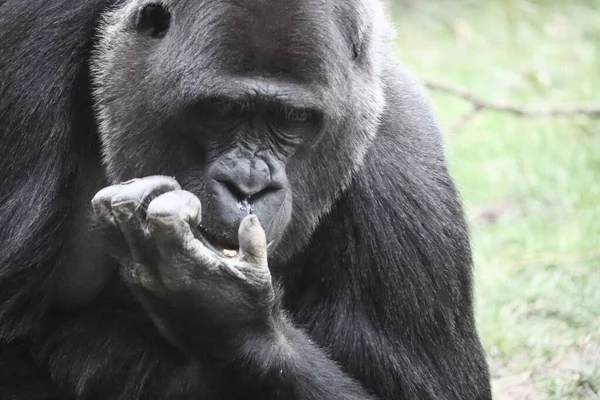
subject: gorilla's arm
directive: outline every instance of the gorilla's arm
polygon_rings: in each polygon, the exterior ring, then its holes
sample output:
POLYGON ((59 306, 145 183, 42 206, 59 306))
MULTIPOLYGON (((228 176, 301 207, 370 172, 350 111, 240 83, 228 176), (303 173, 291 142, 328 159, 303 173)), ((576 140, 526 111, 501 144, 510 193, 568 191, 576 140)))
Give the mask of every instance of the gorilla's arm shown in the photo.
POLYGON ((178 349, 167 345, 150 320, 140 308, 138 302, 129 295, 130 291, 119 279, 115 279, 99 301, 81 311, 55 316, 40 333, 41 340, 35 341, 32 351, 38 361, 48 372, 54 383, 73 399, 97 399, 118 400, 140 399, 155 400, 199 398, 206 400, 219 399, 207 383, 211 372, 204 369, 200 363, 192 361, 178 349))
POLYGON ((257 218, 252 215, 243 219, 239 229, 240 256, 227 258, 214 252, 194 236, 192 227, 201 224, 200 202, 194 195, 181 189, 173 178, 155 176, 107 187, 99 192, 92 201, 100 225, 119 242, 127 243, 128 249, 118 253, 123 276, 141 301, 164 337, 188 355, 190 364, 200 362, 226 382, 220 387, 220 395, 227 398, 296 399, 369 399, 361 384, 348 376, 284 316, 267 264, 266 237, 257 218))
MULTIPOLYGON (((53 380, 69 393, 75 393, 80 399, 94 399, 100 393, 107 399, 145 399, 152 400, 200 398, 208 400, 225 398, 232 399, 371 399, 360 385, 351 379, 303 334, 288 324, 280 326, 282 336, 275 337, 245 335, 244 341, 223 351, 213 352, 211 357, 205 348, 189 348, 185 355, 178 349, 164 345, 164 340, 156 334, 151 322, 140 313, 135 304, 123 303, 123 297, 116 293, 113 300, 108 299, 79 315, 56 321, 44 330, 45 339, 34 351, 50 372, 53 380), (210 380, 220 381, 220 388, 211 387, 210 380)), ((119 290, 130 290, 122 286, 119 290)))
POLYGON ((275 399, 315 399, 329 400, 338 399, 375 400, 358 380, 353 379, 343 370, 343 366, 331 360, 324 349, 318 347, 308 335, 295 327, 290 321, 280 321, 276 335, 268 335, 246 336, 235 351, 235 355, 222 363, 221 393, 225 398, 240 399, 248 398, 275 399))

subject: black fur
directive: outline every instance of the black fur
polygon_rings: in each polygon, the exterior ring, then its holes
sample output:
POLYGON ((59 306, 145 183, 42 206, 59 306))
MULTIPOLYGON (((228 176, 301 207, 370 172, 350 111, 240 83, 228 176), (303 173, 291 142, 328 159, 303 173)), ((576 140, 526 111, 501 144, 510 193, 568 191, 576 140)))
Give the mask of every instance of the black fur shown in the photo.
MULTIPOLYGON (((120 65, 112 65, 106 87, 93 94, 90 62, 104 34, 98 22, 112 6, 130 3, 126 0, 0 0, 0 399, 202 399, 273 398, 324 399, 345 398, 410 399, 491 399, 488 369, 474 323, 469 237, 459 197, 447 171, 439 131, 420 84, 402 67, 390 61, 378 42, 368 8, 375 0, 316 1, 304 0, 270 8, 279 16, 268 18, 279 30, 292 25, 299 15, 307 21, 295 35, 302 51, 286 53, 280 66, 300 81, 318 82, 320 97, 300 92, 291 99, 317 106, 328 118, 329 135, 289 158, 286 169, 294 196, 292 210, 268 262, 276 283, 282 289, 275 301, 275 340, 252 329, 227 343, 178 307, 162 310, 160 301, 151 311, 174 315, 175 322, 163 319, 206 341, 182 345, 171 342, 117 273, 100 232, 91 227, 90 202, 96 191, 121 179, 163 173, 178 175, 183 158, 167 160, 169 140, 160 146, 148 139, 160 134, 152 118, 174 117, 204 90, 189 83, 202 80, 199 66, 204 58, 226 56, 219 66, 232 69, 235 60, 249 62, 236 46, 242 36, 220 22, 246 18, 248 10, 223 8, 220 1, 172 1, 174 41, 165 36, 169 56, 152 65, 157 77, 152 91, 144 91, 136 65, 143 65, 146 47, 120 65), (385 108, 377 109, 375 82, 381 85, 385 108), (214 33, 206 26, 226 30, 222 40, 204 40, 214 33), (96 110, 105 110, 103 131, 96 110), (111 149, 102 159, 101 143, 111 149), (137 104, 145 104, 146 114, 140 115, 137 104), (200 43, 207 49, 196 55, 200 43)), ((204 185, 194 186, 202 174, 178 176, 183 186, 202 198, 204 185)), ((117 46, 117 52, 134 51, 136 40, 117 46)), ((266 67, 256 59, 253 69, 266 67)), ((215 83, 213 90, 229 90, 215 83)))

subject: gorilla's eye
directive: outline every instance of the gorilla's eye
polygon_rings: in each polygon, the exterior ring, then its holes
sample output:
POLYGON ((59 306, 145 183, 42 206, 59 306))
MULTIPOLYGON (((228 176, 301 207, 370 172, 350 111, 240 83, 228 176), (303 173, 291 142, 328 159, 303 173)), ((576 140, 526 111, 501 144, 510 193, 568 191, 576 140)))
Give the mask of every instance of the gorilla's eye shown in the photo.
POLYGON ((311 110, 282 107, 278 109, 272 109, 268 112, 267 117, 268 122, 271 128, 278 132, 284 132, 288 134, 294 134, 299 133, 308 127, 308 126, 313 124, 315 117, 311 110))
POLYGON ((136 28, 139 33, 154 38, 159 38, 164 37, 170 26, 171 19, 171 15, 168 10, 161 5, 157 4, 148 4, 141 9, 137 17, 136 24, 136 28))
POLYGON ((205 127, 225 129, 230 129, 240 123, 246 110, 246 105, 239 102, 216 98, 203 100, 193 108, 194 114, 205 127))
POLYGON ((310 119, 311 115, 307 110, 283 110, 284 114, 286 117, 287 121, 288 121, 292 123, 300 123, 308 121, 310 119))
POLYGON ((226 116, 230 116, 237 111, 240 107, 236 103, 229 101, 218 100, 213 102, 214 109, 216 110, 218 114, 226 116))

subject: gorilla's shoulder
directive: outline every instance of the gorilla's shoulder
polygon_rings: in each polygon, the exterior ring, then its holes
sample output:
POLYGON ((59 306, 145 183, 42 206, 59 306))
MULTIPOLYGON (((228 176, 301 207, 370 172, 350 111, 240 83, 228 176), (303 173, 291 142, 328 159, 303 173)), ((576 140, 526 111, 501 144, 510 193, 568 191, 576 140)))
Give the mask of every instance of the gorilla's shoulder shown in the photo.
POLYGON ((387 243, 391 240, 403 240, 404 245, 421 246, 424 254, 437 254, 447 258, 454 252, 460 255, 467 246, 467 230, 461 209, 461 199, 448 171, 441 132, 434 116, 433 108, 424 86, 409 69, 400 64, 393 64, 388 67, 385 80, 386 96, 386 108, 381 120, 378 132, 365 155, 361 168, 354 172, 352 181, 334 206, 331 221, 347 218, 352 226, 362 226, 369 235, 371 243, 387 243), (435 247, 432 243, 443 239, 447 248, 435 247), (414 237, 421 237, 422 242, 413 242, 414 237))
MULTIPOLYGON (((340 200, 338 206, 345 209, 352 209, 363 216, 354 215, 358 219, 366 219, 376 215, 412 215, 415 221, 445 212, 456 213, 460 206, 460 199, 447 167, 442 135, 434 115, 433 107, 424 86, 408 68, 398 63, 388 65, 385 76, 386 106, 377 134, 365 155, 361 168, 355 171, 352 182, 340 200), (428 217, 424 217, 428 213, 432 214, 428 217)), ((437 221, 429 221, 437 225, 437 221)))
POLYGON ((423 84, 412 71, 400 62, 390 62, 386 65, 384 82, 386 106, 379 127, 378 132, 365 158, 365 163, 361 173, 371 175, 376 171, 380 174, 404 175, 417 173, 419 176, 437 171, 445 172, 446 168, 442 133, 434 114, 433 105, 423 84))
POLYGON ((442 139, 437 120, 434 114, 434 109, 428 93, 422 82, 413 71, 401 62, 388 62, 385 70, 384 81, 386 96, 386 107, 379 133, 395 133, 404 136, 415 136, 432 141, 435 146, 441 146, 442 139))

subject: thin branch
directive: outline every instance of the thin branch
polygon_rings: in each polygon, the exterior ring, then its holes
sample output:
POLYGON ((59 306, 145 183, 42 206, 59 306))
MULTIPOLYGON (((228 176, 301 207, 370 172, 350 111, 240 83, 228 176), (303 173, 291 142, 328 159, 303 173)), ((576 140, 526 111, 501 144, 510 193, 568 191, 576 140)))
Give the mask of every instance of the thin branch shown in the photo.
POLYGON ((600 117, 600 104, 593 104, 558 107, 528 107, 505 103, 490 101, 482 98, 465 89, 460 88, 438 82, 426 81, 425 84, 429 89, 449 94, 462 99, 472 104, 472 109, 461 117, 454 125, 458 125, 459 128, 474 117, 479 111, 486 110, 491 110, 509 113, 522 117, 570 117, 581 116, 600 117))
POLYGON ((472 107, 468 111, 463 114, 455 121, 449 125, 448 129, 449 133, 453 133, 460 130, 470 122, 479 114, 482 109, 481 105, 473 104, 472 103, 472 107))

